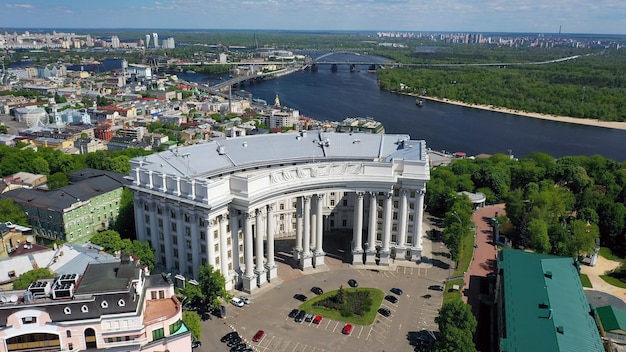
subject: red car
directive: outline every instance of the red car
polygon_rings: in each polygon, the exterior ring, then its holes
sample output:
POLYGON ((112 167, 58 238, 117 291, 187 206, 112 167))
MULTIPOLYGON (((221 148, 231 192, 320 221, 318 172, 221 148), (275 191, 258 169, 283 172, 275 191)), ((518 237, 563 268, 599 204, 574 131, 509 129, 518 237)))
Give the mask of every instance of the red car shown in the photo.
POLYGON ((261 341, 265 334, 266 333, 262 330, 260 330, 254 335, 253 340, 254 342, 258 342, 261 341))
POLYGON ((313 320, 312 322, 315 324, 320 324, 321 320, 322 322, 323 317, 319 315, 317 315, 313 320))
POLYGON ((343 327, 342 332, 345 335, 350 335, 352 330, 352 326, 351 324, 347 324, 343 327))

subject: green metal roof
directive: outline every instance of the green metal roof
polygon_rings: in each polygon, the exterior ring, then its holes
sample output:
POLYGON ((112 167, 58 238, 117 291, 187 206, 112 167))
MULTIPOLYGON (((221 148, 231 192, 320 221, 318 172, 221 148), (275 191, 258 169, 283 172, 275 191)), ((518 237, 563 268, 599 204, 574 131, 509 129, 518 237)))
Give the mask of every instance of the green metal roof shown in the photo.
POLYGON ((598 315, 602 324, 604 331, 611 332, 609 331, 620 330, 626 331, 626 311, 612 306, 604 306, 596 308, 597 315, 598 315))
POLYGON ((604 351, 601 339, 594 320, 590 313, 591 309, 582 288, 577 267, 573 258, 560 257, 514 250, 505 248, 501 253, 499 267, 503 272, 503 293, 504 315, 503 320, 506 325, 506 336, 500 340, 500 350, 508 352, 519 351, 588 351, 604 351))

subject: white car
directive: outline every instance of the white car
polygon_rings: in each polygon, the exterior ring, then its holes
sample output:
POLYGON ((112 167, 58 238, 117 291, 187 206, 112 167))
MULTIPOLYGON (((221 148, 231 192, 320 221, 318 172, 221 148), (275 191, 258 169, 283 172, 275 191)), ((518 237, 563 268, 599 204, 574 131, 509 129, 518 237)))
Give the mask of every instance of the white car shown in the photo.
POLYGON ((231 299, 231 303, 236 306, 238 307, 242 307, 244 306, 244 302, 239 298, 238 297, 234 297, 231 299))
POLYGON ((239 299, 244 302, 243 303, 247 305, 251 304, 251 300, 247 297, 244 296, 240 296, 239 299))

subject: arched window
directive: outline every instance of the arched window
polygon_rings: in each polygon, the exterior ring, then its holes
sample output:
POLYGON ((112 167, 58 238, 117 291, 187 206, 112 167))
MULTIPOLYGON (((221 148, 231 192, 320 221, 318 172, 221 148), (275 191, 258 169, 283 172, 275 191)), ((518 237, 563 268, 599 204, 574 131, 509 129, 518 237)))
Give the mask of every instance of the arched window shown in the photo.
POLYGON ((119 299, 118 302, 118 306, 123 307, 125 306, 125 301, 123 299, 119 299))
POLYGON ((68 315, 71 314, 71 308, 69 307, 65 307, 63 311, 64 313, 64 314, 68 315))
POLYGON ((102 301, 101 303, 101 307, 105 309, 108 308, 108 302, 106 301, 102 301))
POLYGON ((89 310, 87 306, 85 305, 84 305, 81 307, 81 311, 84 313, 88 312, 89 310))

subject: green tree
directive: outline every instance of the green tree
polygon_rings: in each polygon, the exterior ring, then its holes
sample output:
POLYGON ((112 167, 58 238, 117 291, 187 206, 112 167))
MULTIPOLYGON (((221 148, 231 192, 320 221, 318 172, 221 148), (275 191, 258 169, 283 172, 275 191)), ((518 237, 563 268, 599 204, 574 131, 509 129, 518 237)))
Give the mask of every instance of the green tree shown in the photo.
POLYGON ((476 351, 473 341, 473 335, 477 326, 477 321, 471 311, 471 307, 459 299, 456 299, 445 303, 439 311, 439 315, 435 318, 435 322, 439 325, 440 336, 435 345, 435 351, 449 352, 458 351, 466 351, 471 352, 476 351))
POLYGON ((210 264, 205 264, 200 267, 199 274, 199 285, 202 292, 205 297, 205 301, 210 305, 214 307, 220 306, 219 297, 227 300, 230 298, 230 294, 225 290, 225 278, 219 270, 215 270, 210 264))
POLYGON ((8 134, 8 130, 6 126, 2 124, 1 126, 0 124, 0 134, 8 134))
POLYGON ((48 184, 48 189, 51 190, 57 189, 65 186, 69 184, 69 180, 66 175, 67 174, 60 172, 56 172, 58 173, 53 174, 48 177, 48 179, 47 186, 48 184))
POLYGON ((529 243, 532 248, 536 251, 540 253, 550 253, 551 249, 550 239, 548 235, 548 226, 543 220, 539 219, 531 219, 528 224, 529 243))
POLYGON ((194 305, 199 305, 201 301, 204 301, 205 297, 199 286, 188 282, 187 283, 181 293, 187 298, 188 302, 190 302, 194 305))
POLYGON ((581 255, 589 254, 593 252, 596 245, 596 239, 599 238, 599 229, 597 225, 592 223, 588 223, 582 220, 573 220, 569 225, 569 229, 572 236, 572 250, 575 251, 571 254, 577 257, 581 255))
POLYGON ((183 320, 184 324, 188 327, 191 332, 192 336, 197 340, 201 338, 202 330, 201 321, 200 317, 196 312, 192 311, 183 311, 183 320))
POLYGON ((95 234, 90 238, 90 242, 97 245, 102 247, 106 253, 114 254, 117 251, 122 249, 123 243, 120 235, 117 231, 111 230, 106 230, 95 234))
POLYGON ((113 225, 113 229, 120 233, 121 236, 125 238, 136 238, 135 228, 134 207, 134 199, 132 191, 126 188, 124 188, 121 195, 119 213, 113 225))
POLYGON ((0 201, 0 211, 1 217, 0 221, 5 222, 9 222, 20 225, 25 226, 29 226, 28 219, 24 211, 13 199, 7 198, 2 198, 0 201))
POLYGON ((54 278, 55 276, 49 269, 43 268, 37 268, 39 269, 34 269, 24 273, 15 281, 13 283, 13 290, 23 290, 28 288, 30 284, 40 279, 49 278, 54 278))

